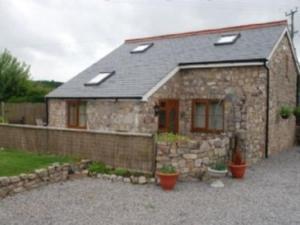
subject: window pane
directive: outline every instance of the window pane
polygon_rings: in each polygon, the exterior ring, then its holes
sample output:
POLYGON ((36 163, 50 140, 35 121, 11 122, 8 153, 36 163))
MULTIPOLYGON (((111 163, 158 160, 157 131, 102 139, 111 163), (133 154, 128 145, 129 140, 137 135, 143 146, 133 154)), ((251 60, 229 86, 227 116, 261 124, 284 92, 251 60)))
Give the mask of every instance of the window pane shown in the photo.
POLYGON ((77 126, 77 108, 76 104, 72 103, 69 103, 69 108, 68 112, 69 114, 68 116, 69 126, 77 126))
POLYGON ((159 113, 159 128, 165 128, 166 126, 166 111, 162 110, 160 110, 159 113))
POLYGON ((205 128, 205 105, 200 103, 197 103, 195 106, 194 122, 194 127, 197 128, 205 128))
POLYGON ((209 112, 209 128, 212 129, 223 129, 223 104, 221 103, 210 103, 209 112))
POLYGON ((86 104, 87 103, 84 102, 80 103, 79 110, 79 127, 85 127, 86 125, 86 104))

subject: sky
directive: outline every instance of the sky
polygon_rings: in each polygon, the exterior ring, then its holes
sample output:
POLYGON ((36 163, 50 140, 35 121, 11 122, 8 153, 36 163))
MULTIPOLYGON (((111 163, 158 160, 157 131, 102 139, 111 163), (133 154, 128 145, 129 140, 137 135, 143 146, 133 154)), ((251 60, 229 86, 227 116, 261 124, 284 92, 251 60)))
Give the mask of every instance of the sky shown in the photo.
POLYGON ((12 54, 31 67, 31 78, 38 80, 55 80, 65 82, 122 44, 125 39, 164 34, 214 28, 269 21, 287 19, 284 13, 298 6, 299 11, 295 16, 295 25, 299 32, 295 36, 295 45, 298 55, 300 54, 300 0, 67 0, 0 0, 0 53, 5 49, 9 50, 12 54))

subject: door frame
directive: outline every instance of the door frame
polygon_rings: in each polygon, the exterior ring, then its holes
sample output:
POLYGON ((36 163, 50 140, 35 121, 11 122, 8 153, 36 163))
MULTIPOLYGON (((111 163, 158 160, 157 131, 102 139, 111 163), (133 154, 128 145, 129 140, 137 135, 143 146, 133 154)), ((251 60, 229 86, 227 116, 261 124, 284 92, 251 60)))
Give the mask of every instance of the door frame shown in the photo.
POLYGON ((164 102, 166 103, 166 106, 163 107, 163 110, 166 111, 165 126, 166 127, 161 128, 160 126, 159 113, 158 116, 158 131, 161 132, 172 132, 170 131, 169 130, 170 122, 170 118, 169 113, 174 106, 176 108, 175 123, 175 133, 178 133, 179 131, 179 99, 167 98, 161 98, 163 99, 159 99, 159 106, 161 111, 161 103, 164 102))

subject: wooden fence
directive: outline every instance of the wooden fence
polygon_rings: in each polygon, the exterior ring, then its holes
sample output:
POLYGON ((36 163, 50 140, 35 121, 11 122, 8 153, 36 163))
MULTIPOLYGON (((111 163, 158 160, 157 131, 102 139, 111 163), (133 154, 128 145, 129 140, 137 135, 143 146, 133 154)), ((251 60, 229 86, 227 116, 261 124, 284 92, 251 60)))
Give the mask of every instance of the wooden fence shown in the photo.
POLYGON ((62 155, 66 155, 100 161, 108 165, 115 167, 121 167, 144 172, 154 172, 155 166, 155 151, 154 136, 150 134, 120 133, 116 132, 102 132, 81 130, 52 128, 48 127, 41 127, 24 125, 0 124, 0 147, 19 149, 42 153, 50 153, 62 155))
POLYGON ((44 103, 2 103, 1 106, 1 116, 5 118, 9 123, 22 124, 36 125, 36 120, 38 119, 42 121, 46 122, 46 104, 44 103))

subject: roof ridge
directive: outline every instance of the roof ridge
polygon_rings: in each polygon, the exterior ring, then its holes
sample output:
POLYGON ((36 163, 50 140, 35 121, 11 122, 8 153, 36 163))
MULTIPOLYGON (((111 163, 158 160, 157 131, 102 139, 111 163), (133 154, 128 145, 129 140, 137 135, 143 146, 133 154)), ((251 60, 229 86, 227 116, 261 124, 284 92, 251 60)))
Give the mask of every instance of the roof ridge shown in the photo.
POLYGON ((282 25, 287 25, 287 20, 277 20, 279 21, 274 21, 262 23, 257 23, 249 24, 234 26, 220 28, 212 29, 208 29, 195 31, 176 33, 168 34, 153 36, 138 38, 129 39, 125 40, 125 43, 133 43, 140 42, 157 40, 166 39, 178 38, 192 36, 199 35, 212 34, 226 32, 232 32, 236 31, 253 29, 270 27, 282 25))

